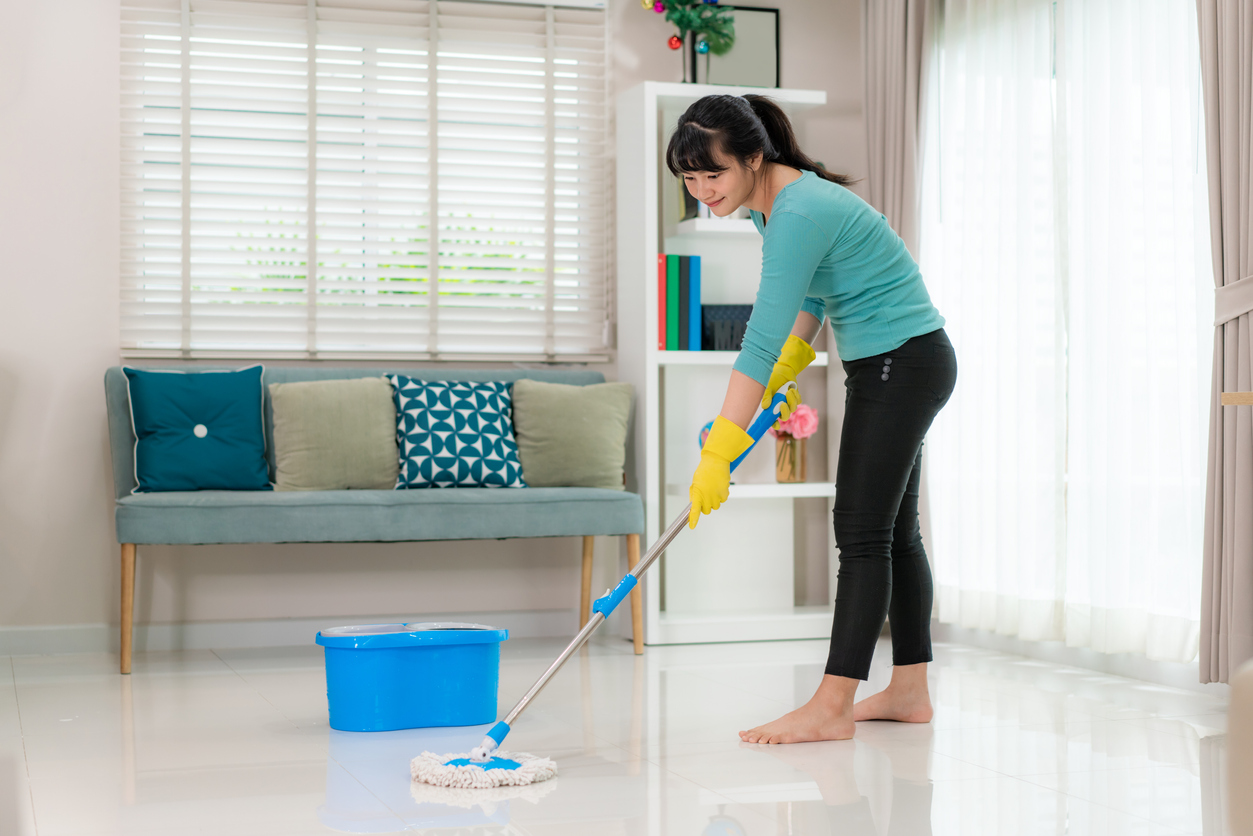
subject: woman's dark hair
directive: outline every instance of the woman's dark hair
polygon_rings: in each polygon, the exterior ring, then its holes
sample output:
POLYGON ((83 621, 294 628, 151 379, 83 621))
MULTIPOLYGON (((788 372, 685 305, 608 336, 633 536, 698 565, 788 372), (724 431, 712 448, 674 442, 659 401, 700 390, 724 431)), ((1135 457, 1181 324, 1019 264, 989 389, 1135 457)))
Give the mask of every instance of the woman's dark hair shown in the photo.
POLYGON ((704 97, 692 104, 681 116, 666 152, 666 163, 672 174, 679 176, 685 172, 726 170, 727 166, 717 162, 718 151, 745 166, 753 155, 761 151, 764 161, 779 163, 810 172, 845 187, 855 182, 851 177, 830 172, 802 152, 786 114, 775 102, 764 96, 754 94, 739 96, 720 94, 704 97))

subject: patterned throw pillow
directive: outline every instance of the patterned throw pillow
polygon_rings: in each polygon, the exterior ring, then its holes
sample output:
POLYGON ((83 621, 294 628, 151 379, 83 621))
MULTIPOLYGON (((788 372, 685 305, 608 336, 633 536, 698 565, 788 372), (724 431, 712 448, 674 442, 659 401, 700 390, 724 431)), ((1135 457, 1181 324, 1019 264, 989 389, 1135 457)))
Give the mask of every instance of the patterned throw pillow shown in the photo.
POLYGON ((467 487, 525 487, 512 425, 511 384, 504 382, 427 381, 394 374, 391 378, 397 409, 397 439, 400 450, 400 470, 396 488, 467 487))

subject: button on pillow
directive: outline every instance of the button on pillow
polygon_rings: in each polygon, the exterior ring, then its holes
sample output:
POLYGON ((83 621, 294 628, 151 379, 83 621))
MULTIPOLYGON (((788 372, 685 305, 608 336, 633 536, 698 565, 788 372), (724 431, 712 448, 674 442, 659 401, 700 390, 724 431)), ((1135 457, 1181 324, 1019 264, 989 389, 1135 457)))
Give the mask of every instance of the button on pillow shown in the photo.
POLYGON ((135 450, 136 492, 215 490, 269 490, 262 416, 262 366, 257 366, 234 371, 155 371, 126 368, 136 446, 135 450))

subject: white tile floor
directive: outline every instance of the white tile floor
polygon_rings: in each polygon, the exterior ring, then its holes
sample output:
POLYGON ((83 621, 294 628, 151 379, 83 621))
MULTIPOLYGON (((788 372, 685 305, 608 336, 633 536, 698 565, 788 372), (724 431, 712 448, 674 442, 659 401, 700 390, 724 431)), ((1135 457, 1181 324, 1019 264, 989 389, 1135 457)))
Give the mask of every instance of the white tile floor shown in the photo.
MULTIPOLYGON (((653 648, 636 658, 627 643, 601 642, 572 660, 515 727, 506 747, 554 757, 561 775, 511 799, 412 787, 407 761, 422 750, 465 751, 480 741, 483 727, 355 735, 329 730, 320 648, 140 654, 131 677, 120 677, 113 656, 0 657, 0 835, 79 836, 114 834, 292 834, 420 832, 454 834, 689 834, 696 836, 845 834, 891 836, 1014 834, 1223 834, 1226 705, 1213 697, 957 645, 939 645, 931 671, 936 717, 930 726, 861 723, 855 741, 772 747, 741 745, 735 731, 774 718, 810 695, 821 675, 825 643, 803 642, 653 648)), ((506 711, 565 642, 512 640, 504 645, 500 697, 506 711)), ((866 695, 886 685, 891 649, 883 643, 866 695)))

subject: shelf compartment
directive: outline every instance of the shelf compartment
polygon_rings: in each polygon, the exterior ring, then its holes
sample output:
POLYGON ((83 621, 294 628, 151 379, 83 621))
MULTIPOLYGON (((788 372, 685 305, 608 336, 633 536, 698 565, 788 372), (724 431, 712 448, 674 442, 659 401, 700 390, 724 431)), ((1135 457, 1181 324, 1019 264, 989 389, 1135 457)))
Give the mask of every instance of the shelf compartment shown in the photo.
MULTIPOLYGON (((662 365, 732 366, 739 355, 739 351, 657 351, 657 364, 662 365)), ((815 359, 810 365, 816 367, 826 367, 829 362, 829 356, 826 351, 816 353, 815 359)))
POLYGON ((751 219, 694 218, 680 222, 670 229, 670 236, 685 235, 691 235, 721 237, 729 235, 761 237, 751 219))

